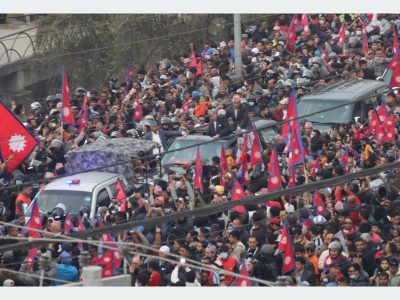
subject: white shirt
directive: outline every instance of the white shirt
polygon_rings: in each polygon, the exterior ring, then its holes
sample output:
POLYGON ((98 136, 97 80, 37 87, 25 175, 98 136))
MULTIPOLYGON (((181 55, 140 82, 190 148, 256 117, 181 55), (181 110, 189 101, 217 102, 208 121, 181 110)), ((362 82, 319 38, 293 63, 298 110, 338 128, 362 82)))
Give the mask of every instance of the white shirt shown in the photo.
POLYGON ((162 144, 161 139, 158 133, 156 133, 152 132, 152 139, 153 141, 158 143, 161 146, 160 151, 158 148, 154 148, 153 150, 153 154, 157 154, 164 152, 164 150, 162 144))

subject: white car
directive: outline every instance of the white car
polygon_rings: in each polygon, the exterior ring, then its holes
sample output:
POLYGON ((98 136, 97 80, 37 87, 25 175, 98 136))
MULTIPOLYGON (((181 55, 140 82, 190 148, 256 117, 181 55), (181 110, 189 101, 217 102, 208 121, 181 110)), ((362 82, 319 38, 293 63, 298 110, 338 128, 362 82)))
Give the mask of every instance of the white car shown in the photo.
MULTIPOLYGON (((116 183, 119 177, 124 188, 128 183, 125 177, 116 173, 100 172, 86 172, 53 180, 48 184, 36 195, 39 205, 39 211, 45 214, 49 213, 55 208, 57 204, 61 203, 65 205, 67 212, 73 213, 77 213, 81 207, 86 206, 90 208, 90 217, 91 219, 95 217, 98 207, 103 206, 109 207, 113 197, 116 183)), ((29 216, 32 208, 32 204, 28 207, 26 215, 29 216)))

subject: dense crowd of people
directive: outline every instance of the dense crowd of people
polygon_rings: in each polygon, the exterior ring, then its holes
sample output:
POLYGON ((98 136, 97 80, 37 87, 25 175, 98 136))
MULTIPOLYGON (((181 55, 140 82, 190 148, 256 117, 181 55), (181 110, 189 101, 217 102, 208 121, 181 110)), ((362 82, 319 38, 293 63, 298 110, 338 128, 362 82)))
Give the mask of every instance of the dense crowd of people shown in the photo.
MULTIPOLYGON (((191 55, 189 49, 176 63, 164 58, 157 65, 157 71, 132 68, 122 83, 113 77, 97 92, 78 87, 70 98, 71 110, 77 125, 61 124, 61 95, 50 95, 44 102, 34 102, 27 106, 13 103, 12 111, 40 142, 28 159, 9 175, 6 171, 7 158, 2 157, 0 219, 7 225, 0 224, 0 245, 15 244, 28 235, 21 226, 25 225, 25 210, 43 183, 31 186, 23 183, 34 178, 50 178, 65 175, 65 153, 100 139, 131 137, 159 142, 162 153, 175 137, 191 134, 205 134, 216 140, 251 128, 250 116, 282 122, 286 117, 290 93, 294 90, 299 98, 319 87, 342 80, 375 79, 382 76, 393 56, 393 28, 400 20, 398 15, 387 14, 368 19, 368 15, 332 14, 309 15, 309 29, 302 25, 300 14, 295 27, 296 39, 293 50, 288 47, 288 32, 292 15, 277 15, 271 27, 265 19, 247 30, 242 42, 243 80, 237 78, 234 61, 235 55, 233 39, 210 44, 191 55), (87 124, 79 127, 84 97, 88 97, 87 124), (362 21, 367 25, 368 49, 363 53, 362 21), (338 46, 340 29, 344 22, 345 44, 338 46)), ((296 196, 287 195, 261 204, 246 204, 243 210, 232 210, 203 217, 182 218, 155 226, 138 227, 108 237, 123 252, 120 242, 131 243, 122 261, 113 259, 114 263, 109 275, 107 264, 99 262, 109 253, 106 248, 85 243, 50 243, 38 249, 34 255, 23 249, 0 253, 0 282, 5 286, 39 286, 40 267, 41 257, 48 257, 43 285, 57 285, 63 283, 49 278, 78 282, 81 274, 80 253, 88 250, 91 264, 104 265, 103 277, 127 272, 132 275, 132 286, 229 286, 242 285, 243 281, 233 273, 260 279, 250 285, 275 284, 281 275, 289 276, 292 285, 311 286, 400 286, 400 191, 398 170, 389 170, 381 173, 356 179, 343 185, 320 189, 319 193, 325 208, 323 214, 319 214, 313 205, 315 190, 296 196), (283 254, 278 249, 285 226, 289 229, 296 268, 283 273, 283 254), (194 260, 208 268, 201 270, 190 264, 194 260), (7 273, 6 268, 20 273, 7 273)), ((251 150, 240 136, 234 149, 226 149, 228 168, 224 178, 220 177, 221 157, 215 156, 210 164, 202 166, 203 193, 193 186, 193 178, 187 174, 169 174, 168 180, 155 179, 153 183, 127 190, 127 212, 119 212, 115 205, 98 208, 96 220, 89 220, 84 209, 71 217, 74 230, 82 224, 86 229, 111 226, 126 221, 146 220, 233 200, 232 184, 236 180, 241 183, 246 197, 268 193, 268 166, 274 147, 277 153, 283 189, 289 186, 290 178, 286 141, 282 135, 276 135, 274 143, 262 145, 260 163, 246 171, 238 160, 243 149, 251 150)), ((388 114, 394 114, 396 142, 379 143, 368 129, 371 122, 341 124, 325 134, 313 128, 312 122, 299 121, 304 150, 304 163, 295 168, 295 185, 336 177, 387 164, 400 157, 398 132, 400 121, 400 95, 395 87, 383 100, 388 114)), ((42 218, 42 238, 64 233, 69 203, 56 206, 53 214, 42 218)), ((105 237, 94 236, 92 240, 101 240, 105 237)))

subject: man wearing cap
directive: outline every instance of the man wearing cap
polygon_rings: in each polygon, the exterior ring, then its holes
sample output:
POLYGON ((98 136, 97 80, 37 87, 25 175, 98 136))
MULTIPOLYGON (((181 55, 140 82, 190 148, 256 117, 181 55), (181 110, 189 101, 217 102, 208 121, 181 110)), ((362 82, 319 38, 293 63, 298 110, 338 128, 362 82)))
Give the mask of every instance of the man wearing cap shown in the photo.
POLYGON ((284 121, 283 120, 286 114, 286 111, 288 103, 288 98, 286 97, 280 101, 278 105, 275 109, 273 113, 273 118, 278 122, 284 121))
MULTIPOLYGON (((78 282, 79 280, 78 274, 78 270, 73 266, 71 264, 73 260, 72 256, 68 252, 64 251, 59 255, 60 262, 61 263, 57 265, 57 272, 56 279, 73 282, 78 282)), ((65 284, 59 281, 56 281, 52 284, 56 286, 65 284)))
POLYGON ((389 265, 390 277, 389 286, 400 286, 400 279, 399 262, 397 258, 393 257, 392 256, 389 260, 389 265))

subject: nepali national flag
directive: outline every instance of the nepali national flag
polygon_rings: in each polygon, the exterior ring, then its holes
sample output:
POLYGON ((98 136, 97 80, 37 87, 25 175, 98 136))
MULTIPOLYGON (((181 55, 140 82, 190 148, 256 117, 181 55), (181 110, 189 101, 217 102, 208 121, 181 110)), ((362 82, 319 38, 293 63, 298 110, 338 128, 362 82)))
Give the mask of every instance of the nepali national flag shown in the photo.
POLYGON ((395 141, 395 133, 394 118, 394 114, 392 114, 384 120, 383 124, 384 134, 385 132, 383 139, 382 137, 382 142, 386 142, 395 141))
POLYGON ((288 185, 289 189, 291 187, 295 187, 296 183, 295 182, 295 170, 292 166, 290 169, 289 167, 289 178, 288 185))
POLYGON ((79 122, 80 129, 79 127, 79 132, 82 132, 84 129, 87 123, 87 107, 88 97, 87 94, 84 98, 83 106, 82 107, 81 114, 79 122))
POLYGON ((287 246, 288 242, 290 242, 289 233, 287 225, 287 222, 285 222, 283 228, 280 240, 279 241, 278 247, 276 251, 276 255, 277 254, 284 252, 287 246))
POLYGON ((387 113, 386 107, 384 103, 385 102, 382 102, 379 107, 378 112, 379 119, 381 122, 385 122, 384 121, 388 116, 388 111, 387 113))
POLYGON ((275 144, 270 158, 270 160, 268 166, 268 175, 269 173, 268 182, 268 191, 271 192, 277 189, 278 188, 282 187, 282 184, 280 174, 278 161, 276 149, 275 144))
POLYGON ((220 159, 220 185, 224 186, 225 184, 224 176, 226 171, 228 170, 228 164, 225 152, 225 150, 223 144, 221 148, 220 159))
POLYGON ((115 190, 116 194, 115 199, 116 202, 121 202, 121 204, 119 210, 119 211, 124 212, 126 212, 126 198, 127 198, 124 190, 122 184, 121 180, 118 177, 118 179, 115 186, 115 190))
MULTIPOLYGON (((86 229, 81 219, 79 217, 78 220, 78 232, 82 232, 86 230, 86 229)), ((82 252, 83 250, 83 246, 82 242, 80 242, 78 243, 78 247, 82 252)))
POLYGON ((240 269, 239 274, 246 277, 247 278, 240 277, 237 279, 233 285, 233 286, 240 287, 246 287, 251 286, 251 283, 249 279, 249 275, 247 271, 246 263, 244 262, 243 262, 240 267, 240 269))
POLYGON ((303 14, 301 20, 301 24, 303 27, 303 33, 304 35, 308 35, 310 34, 310 30, 308 20, 308 14, 303 14))
POLYGON ((197 68, 197 62, 195 53, 193 49, 191 51, 190 60, 191 58, 191 63, 189 65, 190 68, 195 67, 197 68))
POLYGON ((309 217, 303 222, 302 223, 302 233, 305 234, 311 229, 312 225, 311 218, 309 217))
POLYGON ((389 69, 393 70, 390 81, 390 87, 392 88, 396 87, 400 87, 400 71, 399 56, 399 52, 397 52, 394 59, 390 62, 390 64, 388 68, 389 69))
POLYGON ((194 187, 199 189, 200 192, 203 193, 202 173, 202 165, 200 153, 199 147, 198 146, 196 159, 195 174, 194 183, 194 187))
MULTIPOLYGON (((114 248, 109 250, 113 252, 113 257, 115 264, 116 267, 119 268, 121 264, 122 260, 122 256, 119 248, 112 238, 110 234, 105 234, 102 234, 101 238, 102 242, 106 243, 107 247, 109 247, 114 248)), ((107 249, 106 253, 108 251, 107 249)))
POLYGON ((292 126, 290 136, 289 158, 289 166, 295 166, 303 163, 304 161, 303 155, 302 152, 302 144, 301 135, 300 135, 297 127, 296 126, 292 126))
POLYGON ((294 52, 295 48, 294 46, 296 41, 296 36, 295 21, 297 17, 297 14, 294 14, 292 20, 288 29, 288 35, 286 49, 291 52, 294 52))
MULTIPOLYGON (((232 201, 237 201, 241 199, 246 197, 245 193, 242 187, 239 182, 235 179, 233 184, 232 201)), ((247 213, 247 211, 243 205, 239 205, 234 207, 231 209, 240 213, 245 214, 247 213)))
POLYGON ((133 122, 135 122, 143 117, 143 113, 140 102, 138 97, 136 97, 135 104, 136 104, 135 107, 135 111, 133 115, 133 122))
POLYGON ((197 60, 197 70, 195 75, 202 75, 203 73, 202 57, 198 57, 197 60))
POLYGON ((113 252, 110 250, 109 250, 105 252, 100 258, 96 257, 91 260, 90 264, 93 265, 101 266, 103 268, 102 275, 101 277, 104 278, 110 277, 114 274, 112 274, 113 266, 113 252))
POLYGON ((362 40, 363 38, 362 45, 361 53, 364 57, 365 56, 368 50, 368 37, 366 31, 366 25, 364 21, 360 21, 362 22, 362 40))
POLYGON ((33 201, 31 214, 29 219, 26 224, 24 230, 23 228, 22 232, 24 235, 27 231, 30 238, 40 238, 41 236, 40 232, 42 229, 42 221, 40 217, 39 210, 38 201, 36 197, 33 201))
POLYGON ((288 138, 291 127, 294 126, 298 127, 299 126, 297 118, 297 114, 296 101, 297 101, 296 92, 293 90, 291 93, 289 100, 286 117, 285 117, 284 121, 282 128, 282 135, 286 142, 288 141, 288 138))
POLYGON ((250 166, 252 166, 252 167, 260 163, 261 163, 261 151, 260 142, 257 134, 256 131, 253 131, 253 143, 251 151, 250 166))
POLYGON ((372 114, 371 120, 370 120, 368 129, 367 130, 365 133, 365 135, 368 135, 375 131, 375 129, 380 121, 379 118, 377 111, 374 110, 372 114))
POLYGON ((316 211, 317 215, 323 215, 325 213, 326 209, 321 196, 318 189, 316 189, 314 195, 314 203, 313 205, 316 211))
POLYGON ((244 138, 244 144, 241 152, 239 157, 236 159, 236 163, 239 165, 245 162, 246 161, 247 163, 247 153, 248 139, 248 135, 249 134, 245 133, 244 138))
POLYGON ((339 32, 339 40, 337 44, 339 46, 343 46, 345 43, 345 31, 344 22, 342 22, 339 32))
POLYGON ((397 27, 395 24, 393 27, 393 53, 396 54, 397 54, 399 46, 398 41, 397 27))
POLYGON ((321 167, 320 162, 320 157, 318 156, 314 161, 312 170, 311 171, 311 175, 314 179, 315 178, 317 174, 321 167))
POLYGON ((69 91, 68 78, 67 74, 64 70, 62 73, 62 122, 67 123, 74 125, 75 121, 74 117, 72 113, 71 106, 69 100, 69 91))
POLYGON ((294 270, 295 266, 294 253, 289 234, 289 232, 287 227, 287 223, 285 221, 284 230, 285 232, 286 231, 286 235, 285 238, 283 232, 282 234, 281 240, 286 238, 286 240, 285 244, 280 247, 282 248, 283 246, 283 257, 282 274, 287 274, 293 270, 294 270), (286 226, 286 230, 285 230, 285 228, 286 226))
POLYGON ((73 232, 73 226, 74 228, 71 218, 69 211, 66 215, 64 227, 64 235, 69 235, 72 230, 73 232))
POLYGON ((3 160, 9 160, 6 171, 7 175, 15 169, 30 155, 38 143, 36 139, 9 109, 0 100, 0 114, 1 118, 0 127, 0 152, 2 155, 3 160))

